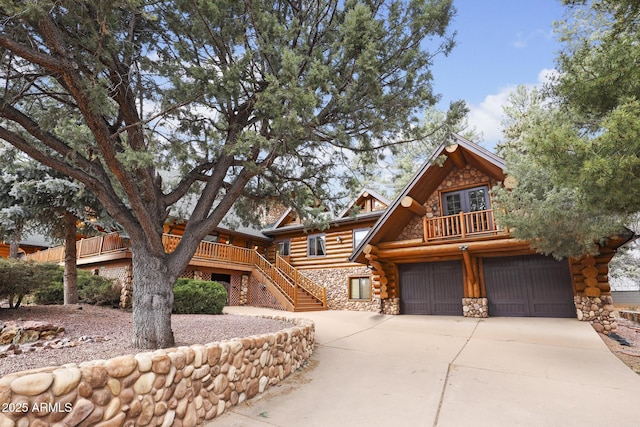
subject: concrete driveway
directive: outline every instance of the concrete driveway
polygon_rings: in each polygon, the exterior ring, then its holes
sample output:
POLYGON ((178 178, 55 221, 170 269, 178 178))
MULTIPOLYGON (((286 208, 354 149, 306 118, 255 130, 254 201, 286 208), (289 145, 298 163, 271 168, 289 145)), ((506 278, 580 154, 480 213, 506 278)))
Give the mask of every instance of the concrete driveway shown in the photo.
POLYGON ((509 318, 470 319, 461 317, 426 316, 389 316, 372 313, 337 311, 306 313, 286 313, 246 307, 229 307, 224 311, 240 314, 274 314, 305 317, 316 322, 316 349, 308 365, 262 395, 231 409, 210 422, 206 426, 280 427, 345 426, 434 426, 442 427, 479 426, 640 426, 640 375, 635 374, 612 354, 589 324, 571 319, 509 318))

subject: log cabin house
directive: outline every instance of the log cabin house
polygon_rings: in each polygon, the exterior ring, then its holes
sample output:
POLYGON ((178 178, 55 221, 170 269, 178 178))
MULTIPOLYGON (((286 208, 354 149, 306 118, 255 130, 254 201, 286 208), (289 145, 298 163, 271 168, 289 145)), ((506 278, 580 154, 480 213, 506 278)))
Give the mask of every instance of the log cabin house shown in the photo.
MULTIPOLYGON (((347 208, 330 220, 326 230, 307 230, 292 209, 287 209, 269 226, 261 230, 220 227, 201 244, 184 276, 222 281, 228 287, 230 305, 254 305, 294 311, 333 309, 362 310, 391 314, 463 315, 468 317, 513 316, 574 317, 592 322, 605 332, 615 330, 608 279, 608 265, 616 248, 633 238, 632 234, 614 239, 595 256, 560 261, 535 253, 526 241, 516 240, 496 222, 490 189, 505 182, 504 161, 492 153, 457 135, 453 135, 452 143, 439 146, 392 203, 372 190, 363 190, 347 208)), ((131 279, 130 256, 125 239, 116 234, 78 241, 79 267, 93 269, 100 274, 120 279, 123 284, 123 305, 130 297, 131 279)), ((165 245, 168 251, 177 244, 184 227, 178 220, 165 226, 165 245)), ((37 255, 37 259, 61 259, 60 248, 55 249, 37 255)))
POLYGON ((503 316, 572 317, 593 322, 596 329, 606 332, 616 329, 611 313, 613 309, 608 278, 608 265, 618 247, 635 237, 632 233, 612 239, 606 247, 601 247, 599 255, 559 261, 532 251, 527 241, 516 240, 496 222, 490 189, 505 182, 504 161, 496 155, 457 135, 453 135, 453 143, 441 145, 396 198, 350 257, 350 261, 368 265, 372 271, 373 293, 379 296, 383 313, 454 315, 473 317, 503 316))

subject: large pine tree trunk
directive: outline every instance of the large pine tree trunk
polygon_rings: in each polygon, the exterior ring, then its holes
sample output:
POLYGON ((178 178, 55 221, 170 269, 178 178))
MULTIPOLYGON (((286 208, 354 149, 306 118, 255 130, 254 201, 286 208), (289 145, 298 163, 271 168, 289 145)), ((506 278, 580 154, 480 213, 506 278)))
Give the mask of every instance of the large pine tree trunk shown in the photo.
POLYGON ((77 273, 76 239, 76 219, 75 215, 67 211, 64 216, 65 224, 65 248, 64 271, 63 281, 64 285, 64 304, 78 304, 77 273))
POLYGON ((166 255, 153 253, 149 248, 132 245, 133 289, 133 346, 137 348, 152 349, 165 348, 174 346, 174 338, 171 326, 171 314, 173 303, 173 285, 177 277, 177 273, 170 272, 165 261, 166 255))

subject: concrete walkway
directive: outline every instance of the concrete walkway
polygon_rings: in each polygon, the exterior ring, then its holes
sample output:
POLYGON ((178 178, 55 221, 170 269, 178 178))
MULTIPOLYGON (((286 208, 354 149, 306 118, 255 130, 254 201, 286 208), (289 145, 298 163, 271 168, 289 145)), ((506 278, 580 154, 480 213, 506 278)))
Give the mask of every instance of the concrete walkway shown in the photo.
POLYGON ((262 395, 231 409, 208 423, 208 427, 232 426, 236 427, 395 426, 479 427, 484 426, 607 426, 625 427, 640 426, 640 375, 635 374, 612 354, 589 324, 572 319, 509 318, 474 319, 436 316, 388 316, 371 313, 336 311, 309 313, 285 313, 246 307, 229 307, 224 311, 240 314, 275 314, 304 317, 316 322, 316 349, 308 365, 262 395))

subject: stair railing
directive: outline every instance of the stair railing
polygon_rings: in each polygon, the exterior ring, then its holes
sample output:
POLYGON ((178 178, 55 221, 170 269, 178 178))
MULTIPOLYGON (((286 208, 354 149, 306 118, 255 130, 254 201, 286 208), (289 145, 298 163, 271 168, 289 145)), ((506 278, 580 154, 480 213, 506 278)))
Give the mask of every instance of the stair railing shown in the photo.
POLYGON ((311 279, 290 264, 278 254, 276 254, 276 258, 275 267, 279 270, 295 284, 303 289, 323 304, 323 308, 327 306, 326 297, 326 288, 317 284, 311 279))

